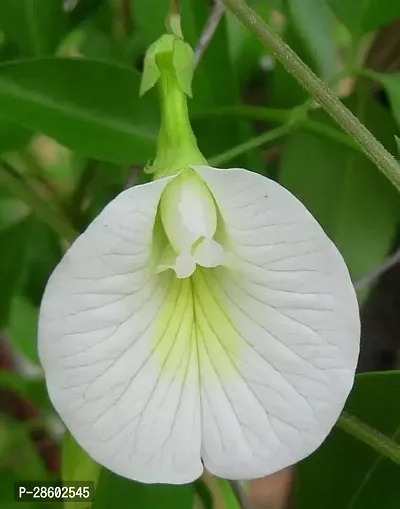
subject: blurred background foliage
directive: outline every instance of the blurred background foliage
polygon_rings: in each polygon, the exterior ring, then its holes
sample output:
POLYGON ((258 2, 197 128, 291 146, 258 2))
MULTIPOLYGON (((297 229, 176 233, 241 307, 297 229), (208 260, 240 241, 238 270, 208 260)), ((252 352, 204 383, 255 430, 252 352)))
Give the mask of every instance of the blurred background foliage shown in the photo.
MULTIPOLYGON (((37 311, 48 277, 69 244, 114 196, 126 187, 148 179, 141 168, 153 157, 159 121, 154 91, 139 99, 140 73, 146 48, 163 33, 168 0, 0 0, 0 508, 11 509, 19 505, 12 500, 14 480, 95 480, 97 489, 92 508, 241 508, 228 483, 207 477, 189 486, 147 486, 125 480, 94 464, 65 433, 49 402, 36 350, 37 311)), ((321 110, 287 72, 231 14, 223 16, 195 71, 190 111, 199 146, 209 160, 223 167, 242 166, 280 181, 308 207, 343 254, 358 289, 362 308, 363 330, 359 371, 376 371, 358 376, 346 410, 396 442, 400 434, 400 328, 399 321, 400 270, 395 266, 381 277, 370 277, 399 247, 400 199, 395 189, 344 132, 321 110)), ((400 4, 399 0, 247 0, 262 18, 271 24, 313 70, 334 89, 352 111, 393 154, 398 155, 397 139, 400 125, 400 4)), ((337 426, 320 449, 296 467, 287 507, 306 509, 399 509, 400 503, 398 484, 400 467, 350 435, 347 430, 337 426)), ((209 0, 180 0, 184 37, 195 48, 214 7, 209 0)), ((25 503, 26 509, 59 508, 62 504, 25 503)), ((241 486, 251 496, 252 485, 241 486)))

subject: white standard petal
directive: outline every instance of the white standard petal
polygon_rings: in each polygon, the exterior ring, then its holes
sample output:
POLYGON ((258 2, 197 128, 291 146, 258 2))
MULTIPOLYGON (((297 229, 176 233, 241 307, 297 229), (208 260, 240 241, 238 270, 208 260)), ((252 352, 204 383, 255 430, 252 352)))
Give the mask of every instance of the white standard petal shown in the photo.
POLYGON ((213 193, 220 215, 218 235, 223 245, 235 258, 234 269, 219 267, 211 269, 198 267, 192 277, 197 344, 200 370, 202 413, 202 456, 205 467, 212 473, 225 478, 241 479, 262 477, 294 463, 309 455, 321 444, 338 418, 352 385, 359 351, 360 324, 357 300, 347 269, 341 255, 306 208, 290 193, 274 181, 242 169, 218 170, 207 167, 194 167, 213 193))
POLYGON ((201 439, 201 416, 196 343, 193 339, 193 310, 190 280, 178 280, 172 271, 158 273, 154 230, 158 205, 164 188, 171 179, 162 179, 151 183, 131 188, 112 201, 70 248, 50 278, 41 306, 39 329, 39 352, 52 402, 76 440, 97 462, 120 475, 143 482, 183 483, 192 481, 201 475, 203 468, 200 457, 201 439))

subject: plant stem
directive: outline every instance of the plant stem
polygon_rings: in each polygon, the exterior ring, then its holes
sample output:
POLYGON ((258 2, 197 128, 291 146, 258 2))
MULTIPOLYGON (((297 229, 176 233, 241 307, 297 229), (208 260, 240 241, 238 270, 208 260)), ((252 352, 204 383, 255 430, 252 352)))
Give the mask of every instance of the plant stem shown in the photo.
MULTIPOLYGON (((292 111, 283 109, 275 109, 253 106, 230 106, 226 107, 221 107, 192 114, 192 118, 197 118, 219 116, 232 116, 244 119, 259 120, 268 121, 274 123, 287 123, 292 117, 292 111)), ((353 138, 344 133, 321 122, 307 118, 299 120, 299 125, 307 131, 312 133, 319 134, 329 139, 345 145, 350 148, 358 151, 362 151, 359 145, 354 142, 353 138)))
POLYGON ((355 417, 349 414, 345 411, 343 411, 337 423, 338 427, 355 438, 363 442, 380 454, 391 460, 395 463, 400 465, 400 445, 374 428, 372 428, 355 417))
POLYGON ((74 230, 67 220, 60 212, 56 210, 45 200, 40 197, 31 187, 26 184, 21 176, 7 163, 0 162, 0 182, 6 186, 10 191, 28 205, 37 216, 46 223, 61 237, 70 242, 74 241, 78 234, 74 230))
POLYGON ((288 123, 275 129, 268 131, 250 139, 222 153, 212 157, 209 159, 209 163, 213 165, 218 166, 248 151, 261 146, 271 141, 275 140, 288 134, 292 131, 294 123, 288 123))
POLYGON ((289 73, 293 75, 300 84, 313 96, 336 122, 356 140, 363 150, 399 191, 400 189, 400 167, 396 160, 370 132, 342 103, 335 95, 310 69, 284 41, 242 0, 219 0, 269 48, 289 73))

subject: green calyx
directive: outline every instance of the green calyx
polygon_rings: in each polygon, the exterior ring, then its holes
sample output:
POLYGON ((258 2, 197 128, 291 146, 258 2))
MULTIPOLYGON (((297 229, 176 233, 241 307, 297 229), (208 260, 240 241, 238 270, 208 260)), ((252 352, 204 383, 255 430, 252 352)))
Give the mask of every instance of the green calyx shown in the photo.
POLYGON ((146 53, 140 93, 142 95, 155 86, 159 96, 161 115, 161 124, 157 144, 156 156, 153 164, 146 168, 146 172, 154 174, 154 179, 172 175, 193 165, 204 164, 206 160, 199 150, 189 119, 186 96, 192 96, 191 86, 193 75, 193 49, 179 37, 179 31, 175 30, 173 34, 166 34, 152 44, 146 53))

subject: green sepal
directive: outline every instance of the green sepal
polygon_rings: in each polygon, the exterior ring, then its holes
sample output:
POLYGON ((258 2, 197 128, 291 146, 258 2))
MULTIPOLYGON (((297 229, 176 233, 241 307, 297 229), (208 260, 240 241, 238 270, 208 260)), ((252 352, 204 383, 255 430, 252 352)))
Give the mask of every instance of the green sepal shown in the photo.
MULTIPOLYGON (((154 87, 161 76, 162 70, 162 64, 158 56, 163 55, 171 54, 172 58, 172 64, 177 80, 182 91, 191 98, 192 96, 192 90, 191 86, 193 77, 194 61, 194 53, 191 47, 175 34, 165 34, 159 38, 156 42, 151 45, 146 53, 144 61, 144 67, 140 90, 140 97, 149 90, 154 87)), ((162 59, 163 63, 167 59, 162 59)))

